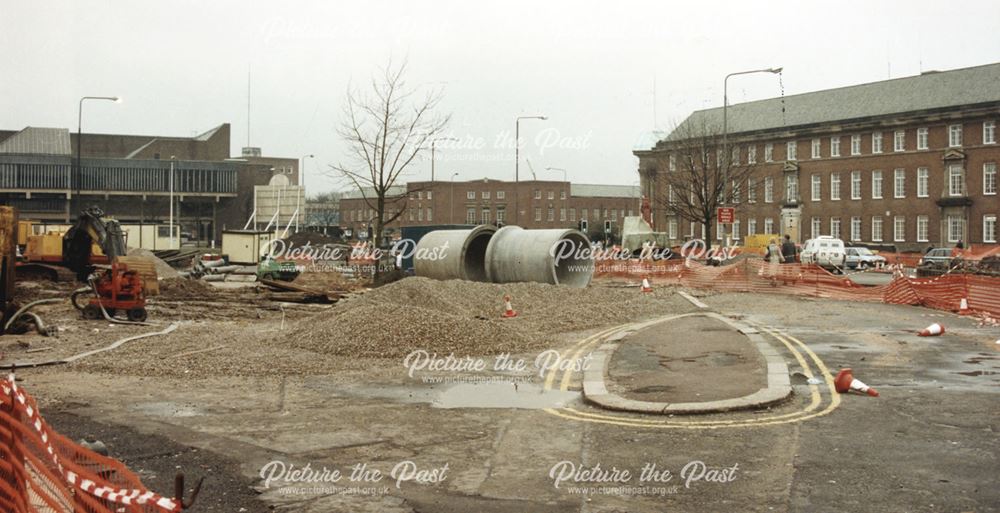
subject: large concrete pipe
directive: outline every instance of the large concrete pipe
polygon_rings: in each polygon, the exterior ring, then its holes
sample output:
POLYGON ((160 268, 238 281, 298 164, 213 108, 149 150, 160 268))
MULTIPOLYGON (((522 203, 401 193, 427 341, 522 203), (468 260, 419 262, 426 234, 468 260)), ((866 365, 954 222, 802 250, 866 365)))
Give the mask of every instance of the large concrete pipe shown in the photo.
POLYGON ((488 281, 484 262, 488 244, 493 234, 497 231, 495 227, 488 225, 481 225, 471 229, 447 230, 435 230, 424 235, 417 244, 414 251, 414 271, 416 275, 440 280, 457 279, 476 281, 488 281))
POLYGON ((590 241, 582 232, 571 229, 554 229, 526 230, 517 226, 505 226, 493 234, 486 252, 486 271, 489 281, 496 283, 523 282, 538 282, 584 288, 590 283, 594 270, 594 261, 590 256, 590 241))

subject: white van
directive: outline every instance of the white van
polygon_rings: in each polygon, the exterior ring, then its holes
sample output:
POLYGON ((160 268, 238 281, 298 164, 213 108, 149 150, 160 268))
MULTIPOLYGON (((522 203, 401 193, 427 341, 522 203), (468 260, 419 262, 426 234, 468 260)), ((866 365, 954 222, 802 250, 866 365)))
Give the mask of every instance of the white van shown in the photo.
POLYGON ((806 264, 814 263, 822 267, 831 270, 844 268, 846 256, 844 244, 842 240, 831 236, 821 236, 815 239, 808 239, 800 255, 801 263, 806 264))

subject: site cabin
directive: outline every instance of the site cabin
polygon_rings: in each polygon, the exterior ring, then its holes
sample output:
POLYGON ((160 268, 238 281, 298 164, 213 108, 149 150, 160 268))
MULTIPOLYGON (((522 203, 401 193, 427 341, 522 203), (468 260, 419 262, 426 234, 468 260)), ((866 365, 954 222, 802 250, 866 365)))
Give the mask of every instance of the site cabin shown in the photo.
POLYGON ((223 230, 222 235, 222 254, 228 255, 229 264, 258 265, 262 256, 269 251, 271 242, 275 237, 275 233, 268 231, 240 230, 223 230))
POLYGON ((181 241, 179 225, 173 225, 173 237, 171 240, 170 225, 166 224, 121 224, 121 228, 125 234, 128 247, 133 248, 139 248, 152 251, 174 249, 180 249, 181 241))

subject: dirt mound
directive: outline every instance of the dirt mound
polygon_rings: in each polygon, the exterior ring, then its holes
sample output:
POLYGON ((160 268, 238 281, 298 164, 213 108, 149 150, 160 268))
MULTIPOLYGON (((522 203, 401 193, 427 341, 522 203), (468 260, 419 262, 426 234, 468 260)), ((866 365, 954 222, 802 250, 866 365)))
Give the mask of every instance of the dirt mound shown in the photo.
POLYGON ((302 322, 286 339, 295 347, 319 353, 343 356, 398 357, 417 349, 443 353, 474 355, 524 351, 550 344, 552 335, 662 314, 691 307, 677 300, 670 289, 661 288, 652 294, 642 294, 636 289, 597 287, 578 289, 533 283, 493 284, 455 280, 437 281, 419 277, 411 277, 379 288, 339 305, 333 310, 302 322), (514 308, 521 313, 516 319, 501 319, 503 294, 511 294, 514 308))
POLYGON ((158 257, 151 251, 140 248, 129 248, 127 255, 132 256, 147 258, 153 262, 159 279, 168 279, 177 278, 180 276, 179 272, 158 257))
POLYGON ((324 234, 316 232, 303 231, 294 234, 284 239, 286 246, 290 243, 297 247, 306 245, 307 243, 313 246, 317 246, 330 243, 337 243, 339 241, 324 234))
POLYGON ((194 299, 218 295, 218 290, 206 283, 199 280, 179 278, 173 278, 160 280, 160 297, 163 299, 194 299))

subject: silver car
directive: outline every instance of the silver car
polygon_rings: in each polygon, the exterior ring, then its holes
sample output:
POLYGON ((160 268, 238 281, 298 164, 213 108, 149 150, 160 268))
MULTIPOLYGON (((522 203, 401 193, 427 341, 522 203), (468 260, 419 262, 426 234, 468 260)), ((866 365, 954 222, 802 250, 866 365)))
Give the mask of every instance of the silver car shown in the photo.
POLYGON ((881 266, 887 263, 885 258, 874 253, 870 249, 863 247, 849 247, 845 249, 845 264, 848 269, 867 269, 881 266))

